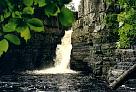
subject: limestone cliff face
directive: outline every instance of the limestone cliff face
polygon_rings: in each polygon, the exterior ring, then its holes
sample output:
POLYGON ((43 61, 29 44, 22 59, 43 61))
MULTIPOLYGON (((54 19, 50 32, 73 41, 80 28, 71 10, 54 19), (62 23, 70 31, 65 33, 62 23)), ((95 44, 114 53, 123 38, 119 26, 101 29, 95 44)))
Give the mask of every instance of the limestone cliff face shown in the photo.
POLYGON ((136 64, 136 47, 135 47, 132 49, 117 49, 115 45, 116 39, 114 36, 110 36, 110 31, 111 33, 112 29, 108 29, 105 25, 105 18, 108 12, 111 12, 112 10, 115 12, 117 11, 112 9, 113 8, 115 7, 110 7, 104 3, 105 0, 81 0, 79 8, 78 16, 78 20, 74 23, 73 28, 72 41, 73 47, 71 56, 71 60, 70 64, 72 69, 80 71, 91 72, 98 76, 105 76, 111 83, 125 71, 129 69, 132 65, 136 64))
MULTIPOLYGON (((105 4, 104 0, 81 0, 81 3, 79 7, 78 19, 73 26, 73 30, 72 39, 73 48, 71 58, 71 68, 79 70, 84 70, 84 67, 85 69, 87 63, 88 67, 89 67, 93 68, 93 72, 94 72, 99 75, 103 74, 102 73, 102 67, 98 65, 102 65, 103 63, 102 57, 104 52, 107 48, 108 49, 113 47, 107 43, 108 41, 108 30, 106 30, 105 25, 106 8, 106 4, 105 4), (81 65, 86 65, 83 67, 79 66, 81 65), (102 51, 103 49, 104 51, 102 51), (78 64, 79 62, 80 64, 78 64)), ((107 51, 106 54, 108 54, 107 51)), ((89 71, 91 71, 90 69, 89 71)), ((86 69, 85 70, 86 72, 86 69)))

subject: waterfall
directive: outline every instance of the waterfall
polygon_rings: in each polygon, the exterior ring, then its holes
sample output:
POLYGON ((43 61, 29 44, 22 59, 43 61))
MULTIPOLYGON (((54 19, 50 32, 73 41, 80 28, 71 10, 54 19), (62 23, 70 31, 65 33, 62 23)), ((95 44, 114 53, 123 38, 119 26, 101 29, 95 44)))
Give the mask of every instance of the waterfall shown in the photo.
POLYGON ((68 30, 70 31, 66 31, 64 36, 61 41, 61 45, 57 45, 56 53, 56 57, 55 62, 56 60, 55 65, 55 67, 59 67, 57 68, 61 67, 61 69, 68 69, 69 68, 70 56, 72 47, 71 40, 71 36, 72 30, 68 30))
POLYGON ((49 69, 37 70, 33 72, 36 74, 50 74, 65 73, 77 73, 75 71, 71 70, 70 69, 69 65, 70 61, 71 49, 72 49, 71 38, 72 30, 67 30, 69 31, 65 31, 65 35, 64 36, 61 40, 61 44, 57 45, 56 52, 55 64, 54 67, 48 68, 49 69))

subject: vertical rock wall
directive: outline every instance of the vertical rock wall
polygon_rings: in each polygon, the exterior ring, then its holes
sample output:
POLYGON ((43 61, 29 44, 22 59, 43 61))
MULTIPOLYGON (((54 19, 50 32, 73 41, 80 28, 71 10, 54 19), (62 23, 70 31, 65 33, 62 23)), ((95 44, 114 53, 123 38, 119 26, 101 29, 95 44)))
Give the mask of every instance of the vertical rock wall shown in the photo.
POLYGON ((77 70, 93 72, 97 75, 101 75, 103 71, 102 66, 104 63, 103 59, 103 55, 106 54, 105 56, 106 61, 108 60, 110 56, 108 55, 111 55, 110 48, 113 48, 113 44, 112 46, 111 43, 108 43, 108 32, 109 32, 105 27, 106 6, 106 5, 104 1, 105 0, 81 0, 81 5, 80 3, 78 17, 79 18, 73 26, 73 30, 74 30, 72 37, 72 41, 73 47, 71 58, 71 68, 77 70), (106 58, 107 55, 108 58, 106 58), (87 65, 89 66, 86 66, 87 65), (91 68, 93 69, 90 69, 91 68))
POLYGON ((112 11, 112 9, 115 13, 117 11, 111 8, 115 8, 113 7, 109 7, 105 4, 104 0, 81 0, 79 8, 78 17, 78 19, 73 26, 72 42, 73 46, 71 57, 71 69, 73 69, 79 71, 92 72, 97 76, 102 76, 106 77, 109 81, 110 82, 112 82, 118 77, 125 71, 129 69, 132 65, 136 64, 136 54, 135 47, 132 49, 117 49, 115 44, 117 40, 115 36, 113 35, 112 37, 110 34, 112 30, 107 28, 106 29, 105 18, 107 14, 107 13, 112 11))

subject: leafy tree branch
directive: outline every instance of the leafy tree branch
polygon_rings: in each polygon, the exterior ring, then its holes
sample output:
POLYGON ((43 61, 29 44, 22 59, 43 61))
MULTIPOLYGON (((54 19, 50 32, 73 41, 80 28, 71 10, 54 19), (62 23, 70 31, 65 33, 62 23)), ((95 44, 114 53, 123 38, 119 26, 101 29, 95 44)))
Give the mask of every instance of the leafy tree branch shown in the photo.
POLYGON ((41 16, 37 16, 37 15, 41 15, 44 17, 57 17, 61 26, 66 27, 71 26, 74 21, 74 19, 73 12, 64 6, 67 4, 72 1, 70 0, 0 0, 0 57, 4 52, 5 54, 8 50, 10 44, 19 45, 20 45, 20 38, 21 36, 26 42, 31 38, 31 32, 45 32, 46 29, 45 29, 43 21, 41 18, 41 16), (38 13, 42 13, 43 14, 38 14, 38 13), (20 36, 20 37, 18 37, 19 34, 20 36), (17 33, 18 35, 16 35, 17 33))

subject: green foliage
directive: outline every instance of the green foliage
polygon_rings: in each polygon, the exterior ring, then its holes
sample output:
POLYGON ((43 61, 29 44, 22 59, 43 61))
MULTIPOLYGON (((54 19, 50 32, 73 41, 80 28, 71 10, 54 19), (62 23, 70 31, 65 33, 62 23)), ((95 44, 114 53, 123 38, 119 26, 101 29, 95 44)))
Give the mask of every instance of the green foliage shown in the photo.
POLYGON ((6 9, 3 14, 3 19, 6 18, 7 18, 12 14, 6 9))
POLYGON ((12 17, 15 18, 21 18, 22 13, 18 11, 16 11, 12 13, 12 17))
POLYGON ((33 0, 23 0, 23 4, 27 6, 32 6, 33 2, 33 0))
POLYGON ((33 18, 29 20, 28 19, 28 24, 32 25, 33 26, 42 27, 43 25, 42 21, 37 18, 33 18))
MULTIPOLYGON (((135 44, 136 42, 134 40, 136 37, 136 0, 118 0, 115 2, 114 2, 111 0, 106 0, 108 3, 112 5, 113 4, 119 7, 120 7, 120 12, 118 13, 116 13, 116 20, 115 20, 118 24, 119 25, 115 28, 114 28, 116 32, 118 32, 119 37, 117 45, 118 48, 127 48, 131 45, 135 44)), ((111 25, 114 25, 115 23, 110 21, 111 25)), ((112 13, 107 16, 111 15, 110 16, 115 15, 112 13)), ((113 18, 112 16, 111 18, 113 18)))
POLYGON ((133 26, 129 24, 124 24, 124 27, 123 25, 120 29, 119 27, 118 33, 119 32, 120 39, 119 40, 119 45, 116 47, 121 48, 126 48, 130 45, 129 36, 128 38, 129 31, 133 30, 133 26))
POLYGON ((45 10, 45 14, 48 16, 57 16, 57 15, 60 11, 59 7, 57 7, 57 5, 53 3, 49 5, 46 5, 45 10))
POLYGON ((3 37, 8 40, 12 43, 16 45, 20 45, 20 39, 15 35, 12 34, 8 34, 3 37))
POLYGON ((5 39, 4 39, 0 41, 0 56, 5 52, 7 52, 9 45, 8 46, 8 41, 5 39))
POLYGON ((23 37, 26 41, 27 42, 31 37, 30 31, 28 27, 25 27, 24 30, 23 29, 20 33, 22 38, 23 37))
POLYGON ((3 26, 3 32, 14 32, 16 28, 16 26, 15 22, 11 21, 8 22, 8 23, 3 26))
POLYGON ((37 32, 41 32, 44 31, 44 26, 42 22, 42 21, 37 18, 33 18, 29 20, 28 19, 28 24, 31 30, 33 30, 37 32))
POLYGON ((34 9, 31 7, 26 7, 23 9, 23 13, 26 14, 30 14, 30 15, 34 14, 34 9))
POLYGON ((70 16, 73 16, 72 10, 71 12, 68 8, 62 7, 61 12, 59 15, 59 19, 62 25, 65 26, 72 26, 70 25, 74 22, 74 18, 70 16))
POLYGON ((46 5, 46 4, 45 0, 37 0, 37 4, 38 2, 39 7, 42 7, 46 5))
POLYGON ((42 7, 46 5, 46 0, 34 0, 34 5, 39 5, 37 6, 42 7))
POLYGON ((45 19, 47 19, 47 17, 54 17, 54 16, 58 18, 59 18, 58 25, 59 23, 60 27, 64 27, 62 26, 68 27, 73 24, 74 18, 73 13, 68 9, 65 6, 65 4, 67 4, 72 0, 0 0, 0 56, 5 52, 7 52, 8 48, 8 42, 9 42, 15 45, 20 45, 20 43, 21 43, 19 38, 22 37, 27 43, 31 36, 31 31, 36 32, 45 32, 46 29, 45 29, 43 21, 45 19), (38 14, 36 13, 40 13, 42 15, 42 19, 41 16, 37 16, 38 14), (46 18, 43 19, 43 17, 46 17, 46 18), (21 35, 20 36, 20 37, 17 36, 21 35))

